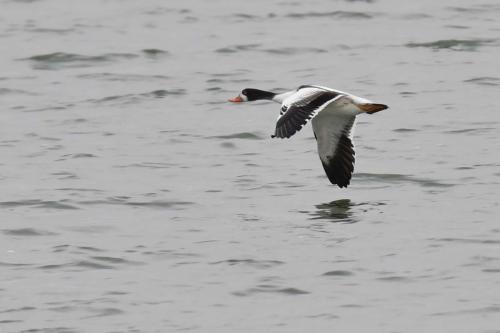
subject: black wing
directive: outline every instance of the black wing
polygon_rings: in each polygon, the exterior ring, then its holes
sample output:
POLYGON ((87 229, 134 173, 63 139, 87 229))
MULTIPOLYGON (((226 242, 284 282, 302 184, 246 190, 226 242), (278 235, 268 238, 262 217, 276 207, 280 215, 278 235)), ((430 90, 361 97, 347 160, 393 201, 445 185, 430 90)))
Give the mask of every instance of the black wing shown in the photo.
POLYGON ((348 118, 341 116, 321 113, 318 117, 313 120, 313 128, 318 145, 318 150, 319 156, 325 171, 331 183, 341 187, 347 187, 350 183, 354 168, 355 158, 354 146, 350 137, 352 128, 356 117, 348 118))
POLYGON ((336 149, 332 156, 325 161, 321 160, 323 166, 327 176, 332 184, 336 184, 340 188, 349 186, 354 168, 355 156, 354 147, 350 138, 343 134, 339 139, 336 149))
POLYGON ((275 134, 271 137, 285 138, 289 138, 302 128, 302 127, 322 109, 332 102, 337 97, 341 94, 332 91, 328 91, 311 87, 313 90, 311 93, 310 89, 304 90, 304 94, 298 91, 291 103, 282 105, 281 114, 276 124, 275 134))

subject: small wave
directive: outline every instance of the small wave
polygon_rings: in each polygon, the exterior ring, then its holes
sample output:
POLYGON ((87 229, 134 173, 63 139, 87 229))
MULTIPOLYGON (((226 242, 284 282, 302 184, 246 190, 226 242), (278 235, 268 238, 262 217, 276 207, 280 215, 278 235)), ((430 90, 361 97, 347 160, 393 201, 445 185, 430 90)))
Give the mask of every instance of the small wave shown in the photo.
POLYGON ((429 179, 413 177, 408 175, 398 174, 386 174, 364 173, 358 173, 354 174, 353 178, 358 179, 362 181, 370 181, 386 183, 412 183, 420 185, 424 187, 449 187, 456 186, 453 184, 441 183, 441 182, 429 179))
POLYGON ((30 32, 39 33, 44 33, 60 35, 64 35, 66 34, 75 32, 76 30, 71 28, 67 29, 49 28, 28 28, 30 29, 26 29, 30 32))
POLYGON ((405 97, 409 97, 410 96, 418 94, 416 92, 406 91, 401 91, 403 92, 399 92, 399 94, 405 97))
POLYGON ((296 13, 290 13, 285 16, 292 18, 307 18, 328 17, 334 18, 355 19, 371 19, 373 16, 364 12, 344 11, 333 11, 329 12, 318 12, 296 13))
POLYGON ((38 55, 37 55, 21 59, 33 62, 34 69, 51 70, 73 67, 87 67, 99 64, 117 61, 120 60, 137 58, 139 55, 128 53, 110 53, 101 55, 93 56, 60 52, 38 55))
POLYGON ((463 81, 467 83, 472 83, 480 85, 491 86, 496 86, 500 85, 500 78, 494 77, 476 77, 478 78, 473 78, 466 80, 463 81))
POLYGON ((457 316, 455 315, 476 314, 481 314, 485 316, 491 313, 496 313, 500 312, 500 306, 498 305, 490 305, 492 306, 488 306, 479 308, 468 309, 455 311, 442 312, 432 313, 431 316, 439 316, 452 315, 457 316))
POLYGON ((143 207, 164 208, 175 208, 192 205, 194 204, 193 202, 169 201, 161 201, 157 200, 159 201, 141 202, 127 202, 124 204, 130 206, 143 207))
POLYGON ((500 244, 500 240, 498 239, 481 239, 461 238, 441 238, 435 239, 433 238, 429 240, 444 242, 451 242, 469 244, 500 244))
POLYGON ((284 262, 277 260, 265 260, 245 259, 226 259, 228 260, 224 260, 211 263, 215 265, 220 264, 226 264, 231 266, 238 265, 242 265, 265 269, 273 267, 284 264, 284 262))
POLYGON ((445 27, 455 29, 470 29, 470 27, 469 26, 459 25, 445 25, 445 27))
POLYGON ((125 168, 134 167, 140 168, 161 169, 166 169, 174 167, 178 167, 178 164, 172 163, 152 162, 145 162, 141 163, 137 163, 126 165, 118 165, 114 167, 119 168, 125 168))
POLYGON ((149 48, 151 49, 145 49, 141 50, 141 52, 150 58, 158 58, 163 57, 169 55, 169 52, 164 50, 153 48, 149 48))
POLYGON ((59 191, 63 191, 78 192, 87 192, 98 193, 102 193, 106 191, 104 191, 99 189, 85 188, 58 188, 55 190, 59 191))
POLYGON ((68 204, 66 200, 56 201, 47 201, 36 199, 27 199, 29 200, 9 201, 0 202, 0 207, 7 208, 14 208, 19 207, 30 206, 36 208, 59 209, 73 210, 78 208, 74 206, 68 204))
POLYGON ((281 48, 264 49, 263 52, 280 55, 305 54, 308 53, 324 53, 328 52, 327 50, 318 48, 302 47, 283 47, 281 48))
POLYGON ((417 129, 407 128, 399 128, 392 131, 395 131, 393 132, 405 133, 410 132, 414 132, 418 131, 417 129))
POLYGON ((51 173, 51 175, 59 177, 58 179, 76 179, 80 178, 75 174, 70 172, 62 171, 60 172, 51 173))
POLYGON ((272 285, 259 285, 248 289, 244 291, 236 292, 231 293, 236 296, 250 296, 255 294, 264 293, 273 293, 289 295, 301 295, 310 294, 310 292, 300 289, 292 287, 284 287, 284 288, 272 285))
POLYGON ((497 128, 491 127, 486 127, 484 128, 470 128, 454 130, 445 131, 442 133, 451 134, 463 134, 467 133, 476 134, 481 134, 497 130, 497 128))
POLYGON ((404 276, 392 275, 391 276, 387 276, 376 278, 376 280, 388 282, 408 282, 412 281, 412 279, 404 276))
POLYGON ((241 18, 248 19, 255 19, 259 17, 259 16, 249 14, 245 13, 237 13, 231 16, 241 18))
POLYGON ((246 51, 253 50, 262 45, 260 44, 243 44, 241 45, 236 45, 228 47, 220 48, 215 50, 216 53, 234 53, 242 51, 246 51))
POLYGON ((140 262, 127 260, 122 258, 105 256, 92 256, 91 259, 111 264, 118 265, 142 265, 145 263, 140 262))
POLYGON ((21 228, 19 229, 6 229, 2 230, 3 234, 11 236, 51 236, 58 235, 57 233, 31 228, 21 228))
POLYGON ((334 271, 329 271, 322 274, 324 276, 339 276, 343 277, 346 276, 351 276, 355 274, 350 271, 342 270, 332 270, 334 271))
POLYGON ((89 246, 78 246, 77 249, 86 251, 95 252, 103 252, 104 250, 97 248, 89 246))
POLYGON ((14 308, 1 311, 0 312, 1 313, 8 313, 17 312, 30 311, 38 309, 35 307, 30 306, 26 306, 24 307, 18 308, 14 308))
POLYGON ((413 13, 409 14, 406 14, 400 17, 406 20, 411 20, 426 19, 433 18, 433 16, 425 13, 413 13))
POLYGON ((186 90, 184 89, 172 89, 170 90, 156 90, 149 93, 143 94, 144 96, 148 96, 152 97, 161 98, 171 95, 184 95, 186 94, 186 90))
POLYGON ((0 260, 0 267, 19 267, 32 266, 31 264, 17 263, 1 262, 0 260))
POLYGON ((212 136, 208 138, 225 139, 237 139, 256 140, 261 140, 264 138, 260 135, 255 133, 247 132, 239 132, 241 133, 237 133, 225 135, 213 136, 212 136))
POLYGON ((115 267, 111 265, 107 265, 96 262, 95 262, 88 260, 82 260, 82 261, 60 264, 51 264, 39 266, 38 268, 44 270, 56 270, 69 268, 88 269, 115 269, 115 267))
POLYGON ((23 90, 17 89, 4 88, 0 88, 0 95, 23 95, 34 96, 38 95, 38 94, 23 90))
POLYGON ((240 22, 245 21, 253 21, 262 19, 262 17, 257 15, 254 15, 246 13, 235 13, 228 16, 227 17, 228 19, 235 20, 240 22))
POLYGON ((119 315, 125 313, 123 310, 116 308, 103 308, 99 309, 95 308, 88 309, 88 311, 95 314, 89 316, 83 317, 84 319, 91 318, 101 317, 108 316, 119 315))
MULTIPOLYGON (((18 331, 18 333, 76 333, 81 331, 79 330, 68 327, 61 327, 56 327, 36 328, 26 330, 18 331)), ((40 0, 18 0, 16 1, 31 2, 38 1, 40 0)))
POLYGON ((99 73, 85 74, 77 75, 78 78, 89 79, 96 79, 106 81, 141 81, 162 80, 166 80, 170 77, 163 75, 152 75, 136 74, 132 74, 110 73, 105 72, 103 73, 99 73))
POLYGON ((82 158, 96 158, 97 156, 93 154, 87 153, 78 153, 74 154, 69 154, 63 155, 63 157, 75 159, 82 158))
POLYGON ((156 90, 150 92, 134 94, 129 94, 109 96, 103 98, 97 99, 91 99, 87 101, 91 103, 102 104, 106 103, 127 104, 131 104, 138 103, 146 99, 156 98, 160 99, 171 95, 176 96, 183 95, 186 93, 185 89, 175 89, 167 90, 162 89, 156 90))
POLYGON ((106 200, 100 200, 80 201, 79 204, 86 205, 120 205, 138 207, 164 208, 175 209, 181 209, 186 206, 194 205, 194 202, 180 201, 163 201, 159 200, 151 201, 128 201, 128 198, 119 198, 113 197, 106 200))
POLYGON ((235 149, 236 147, 236 145, 234 143, 230 142, 223 142, 219 145, 223 148, 231 149, 235 149))
POLYGON ((23 111, 26 112, 32 112, 51 111, 55 111, 66 110, 75 106, 71 103, 67 103, 65 104, 61 103, 60 105, 49 106, 45 107, 40 107, 31 109, 27 109, 23 111))
POLYGON ((93 252, 91 253, 103 252, 104 250, 98 248, 87 246, 76 246, 76 247, 69 245, 65 244, 63 245, 59 245, 55 246, 52 248, 54 253, 65 252, 69 251, 72 253, 82 253, 93 252))
POLYGON ((486 11, 490 11, 492 9, 485 6, 484 5, 482 9, 480 6, 476 6, 470 5, 472 6, 462 7, 454 7, 452 6, 445 8, 451 11, 460 12, 458 13, 463 13, 478 14, 482 13, 486 11))
POLYGON ((461 40, 457 39, 448 39, 444 40, 440 40, 431 42, 417 43, 407 43, 406 46, 411 48, 415 48, 420 47, 429 48, 437 50, 444 49, 449 49, 457 51, 474 51, 479 47, 492 44, 496 40, 490 39, 465 39, 461 40))

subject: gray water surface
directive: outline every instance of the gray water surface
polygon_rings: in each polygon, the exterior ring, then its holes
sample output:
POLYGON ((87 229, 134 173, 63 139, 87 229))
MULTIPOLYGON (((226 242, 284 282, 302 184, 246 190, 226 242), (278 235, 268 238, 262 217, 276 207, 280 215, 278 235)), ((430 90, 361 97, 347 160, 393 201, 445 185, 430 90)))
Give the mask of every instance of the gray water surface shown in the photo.
POLYGON ((416 1, 379 0, 375 1, 244 1, 0 0, 0 333, 163 332, 500 332, 500 157, 499 65, 500 53, 500 5, 496 0, 416 1), (304 84, 318 84, 348 91, 391 106, 387 111, 359 117, 355 134, 356 164, 351 186, 344 190, 329 184, 318 158, 311 128, 306 128, 289 140, 270 139, 280 106, 266 102, 231 104, 225 101, 247 87, 283 91, 304 84))

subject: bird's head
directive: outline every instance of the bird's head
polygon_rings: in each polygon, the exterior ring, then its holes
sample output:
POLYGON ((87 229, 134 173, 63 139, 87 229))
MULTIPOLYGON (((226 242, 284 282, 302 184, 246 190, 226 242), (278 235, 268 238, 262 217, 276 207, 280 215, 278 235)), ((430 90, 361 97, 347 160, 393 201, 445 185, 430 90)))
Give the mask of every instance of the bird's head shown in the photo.
POLYGON ((271 100, 275 95, 276 94, 268 91, 267 91, 251 88, 244 88, 239 95, 233 98, 229 99, 230 102, 238 103, 259 100, 271 100))

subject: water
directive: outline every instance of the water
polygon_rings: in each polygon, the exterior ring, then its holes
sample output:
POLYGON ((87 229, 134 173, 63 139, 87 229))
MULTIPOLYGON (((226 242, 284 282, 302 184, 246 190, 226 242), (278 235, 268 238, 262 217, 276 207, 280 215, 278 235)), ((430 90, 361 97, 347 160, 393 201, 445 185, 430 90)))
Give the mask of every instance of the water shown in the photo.
POLYGON ((323 1, 124 1, 2 0, 0 18, 0 220, 0 332, 305 332, 500 332, 500 285, 499 166, 500 135, 498 103, 500 46, 497 1, 323 1), (359 117, 356 132, 356 167, 350 188, 341 190, 329 184, 318 158, 312 131, 308 127, 289 140, 270 139, 279 106, 265 102, 236 105, 225 102, 246 87, 283 91, 304 84, 320 84, 351 92, 391 106, 387 111, 359 117))

